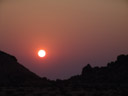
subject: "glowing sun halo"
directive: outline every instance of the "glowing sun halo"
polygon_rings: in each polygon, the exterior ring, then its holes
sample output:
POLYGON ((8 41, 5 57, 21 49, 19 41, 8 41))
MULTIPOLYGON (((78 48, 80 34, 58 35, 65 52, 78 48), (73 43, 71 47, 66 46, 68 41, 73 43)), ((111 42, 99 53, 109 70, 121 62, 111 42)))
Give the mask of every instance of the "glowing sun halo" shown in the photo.
POLYGON ((38 56, 41 57, 45 57, 46 55, 46 51, 44 50, 39 50, 38 52, 38 56))

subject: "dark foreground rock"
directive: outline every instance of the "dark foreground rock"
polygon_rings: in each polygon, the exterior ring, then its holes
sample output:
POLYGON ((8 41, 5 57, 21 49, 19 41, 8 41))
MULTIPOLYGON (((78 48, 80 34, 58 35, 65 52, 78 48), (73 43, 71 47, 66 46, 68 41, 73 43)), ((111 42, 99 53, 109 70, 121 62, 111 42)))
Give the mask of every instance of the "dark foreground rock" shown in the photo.
POLYGON ((1 51, 0 52, 0 86, 40 86, 48 84, 47 85, 50 83, 46 80, 41 78, 32 72, 30 71, 22 65, 18 63, 16 58, 13 56, 8 54, 1 51))
POLYGON ((59 79, 55 81, 49 80, 46 78, 41 78, 26 68, 22 65, 18 63, 16 58, 15 57, 4 52, 0 51, 0 96, 128 96, 128 55, 122 55, 118 56, 116 61, 108 63, 106 67, 91 67, 91 65, 89 64, 83 68, 81 75, 72 76, 72 77, 66 80, 59 80, 59 79))
POLYGON ((102 84, 107 85, 128 85, 128 55, 122 55, 118 56, 116 61, 115 62, 111 62, 106 65, 108 66, 102 67, 91 67, 91 65, 89 64, 83 68, 81 75, 77 76, 74 76, 69 79, 69 81, 79 82, 86 85, 86 84, 97 85, 102 85, 100 84, 104 85, 102 84))

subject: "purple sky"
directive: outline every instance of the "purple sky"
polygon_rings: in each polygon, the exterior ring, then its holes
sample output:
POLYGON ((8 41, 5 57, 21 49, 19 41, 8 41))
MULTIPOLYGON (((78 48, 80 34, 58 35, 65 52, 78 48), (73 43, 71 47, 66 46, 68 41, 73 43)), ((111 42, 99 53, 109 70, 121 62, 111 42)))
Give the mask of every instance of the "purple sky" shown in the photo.
POLYGON ((89 63, 93 66, 104 66, 109 62, 115 60, 117 55, 122 54, 128 54, 128 2, 125 0, 1 0, 0 5, 0 50, 4 51, 13 55, 17 58, 19 62, 33 72, 43 77, 45 76, 50 79, 54 79, 58 78, 65 79, 71 76, 75 75, 80 74, 83 67, 89 63), (42 59, 37 56, 38 49, 45 49, 47 52, 47 56, 42 59))

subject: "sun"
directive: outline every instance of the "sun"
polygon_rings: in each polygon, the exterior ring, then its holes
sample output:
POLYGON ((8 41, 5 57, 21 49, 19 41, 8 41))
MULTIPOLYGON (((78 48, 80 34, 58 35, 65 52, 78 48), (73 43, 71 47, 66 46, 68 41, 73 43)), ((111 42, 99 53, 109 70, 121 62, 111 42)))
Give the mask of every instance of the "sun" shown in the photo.
POLYGON ((46 51, 44 50, 39 50, 38 52, 38 56, 41 57, 45 57, 46 55, 46 51))

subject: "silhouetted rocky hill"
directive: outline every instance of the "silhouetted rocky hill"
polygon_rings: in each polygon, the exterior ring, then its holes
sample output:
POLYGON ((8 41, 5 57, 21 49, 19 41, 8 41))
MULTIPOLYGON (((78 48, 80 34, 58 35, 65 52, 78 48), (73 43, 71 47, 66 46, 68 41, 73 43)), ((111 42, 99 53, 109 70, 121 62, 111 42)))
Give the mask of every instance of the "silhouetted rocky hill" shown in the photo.
MULTIPOLYGON (((65 80, 58 80, 54 82, 54 84, 63 83, 63 84, 68 82, 68 83, 81 85, 92 84, 119 84, 128 83, 128 55, 121 55, 119 56, 118 56, 116 61, 108 63, 106 67, 91 67, 91 65, 89 64, 83 68, 81 75, 73 76, 69 79, 65 80)), ((4 52, 0 51, 0 85, 30 85, 34 84, 36 85, 40 85, 44 83, 44 84, 49 85, 51 81, 47 80, 47 78, 41 79, 43 78, 38 77, 37 75, 30 71, 22 65, 18 63, 16 58, 15 57, 4 52)))
POLYGON ((116 61, 114 62, 112 62, 108 63, 106 67, 91 67, 91 65, 89 64, 83 68, 81 75, 71 77, 69 80, 66 80, 72 84, 82 85, 86 84, 85 85, 87 84, 94 85, 98 84, 97 85, 105 84, 110 85, 119 85, 121 84, 128 85, 128 55, 122 55, 118 56, 116 61))
POLYGON ((0 96, 128 96, 128 55, 122 55, 118 56, 116 61, 108 63, 106 67, 91 67, 91 65, 89 64, 83 68, 81 75, 72 76, 70 79, 65 80, 61 80, 51 81, 46 78, 41 78, 36 75, 17 62, 17 60, 15 57, 1 51, 0 52, 0 96))
POLYGON ((32 86, 39 85, 41 86, 43 84, 48 84, 50 83, 46 80, 42 79, 35 74, 30 71, 26 68, 17 62, 17 59, 15 57, 1 51, 0 52, 0 86, 32 86))

